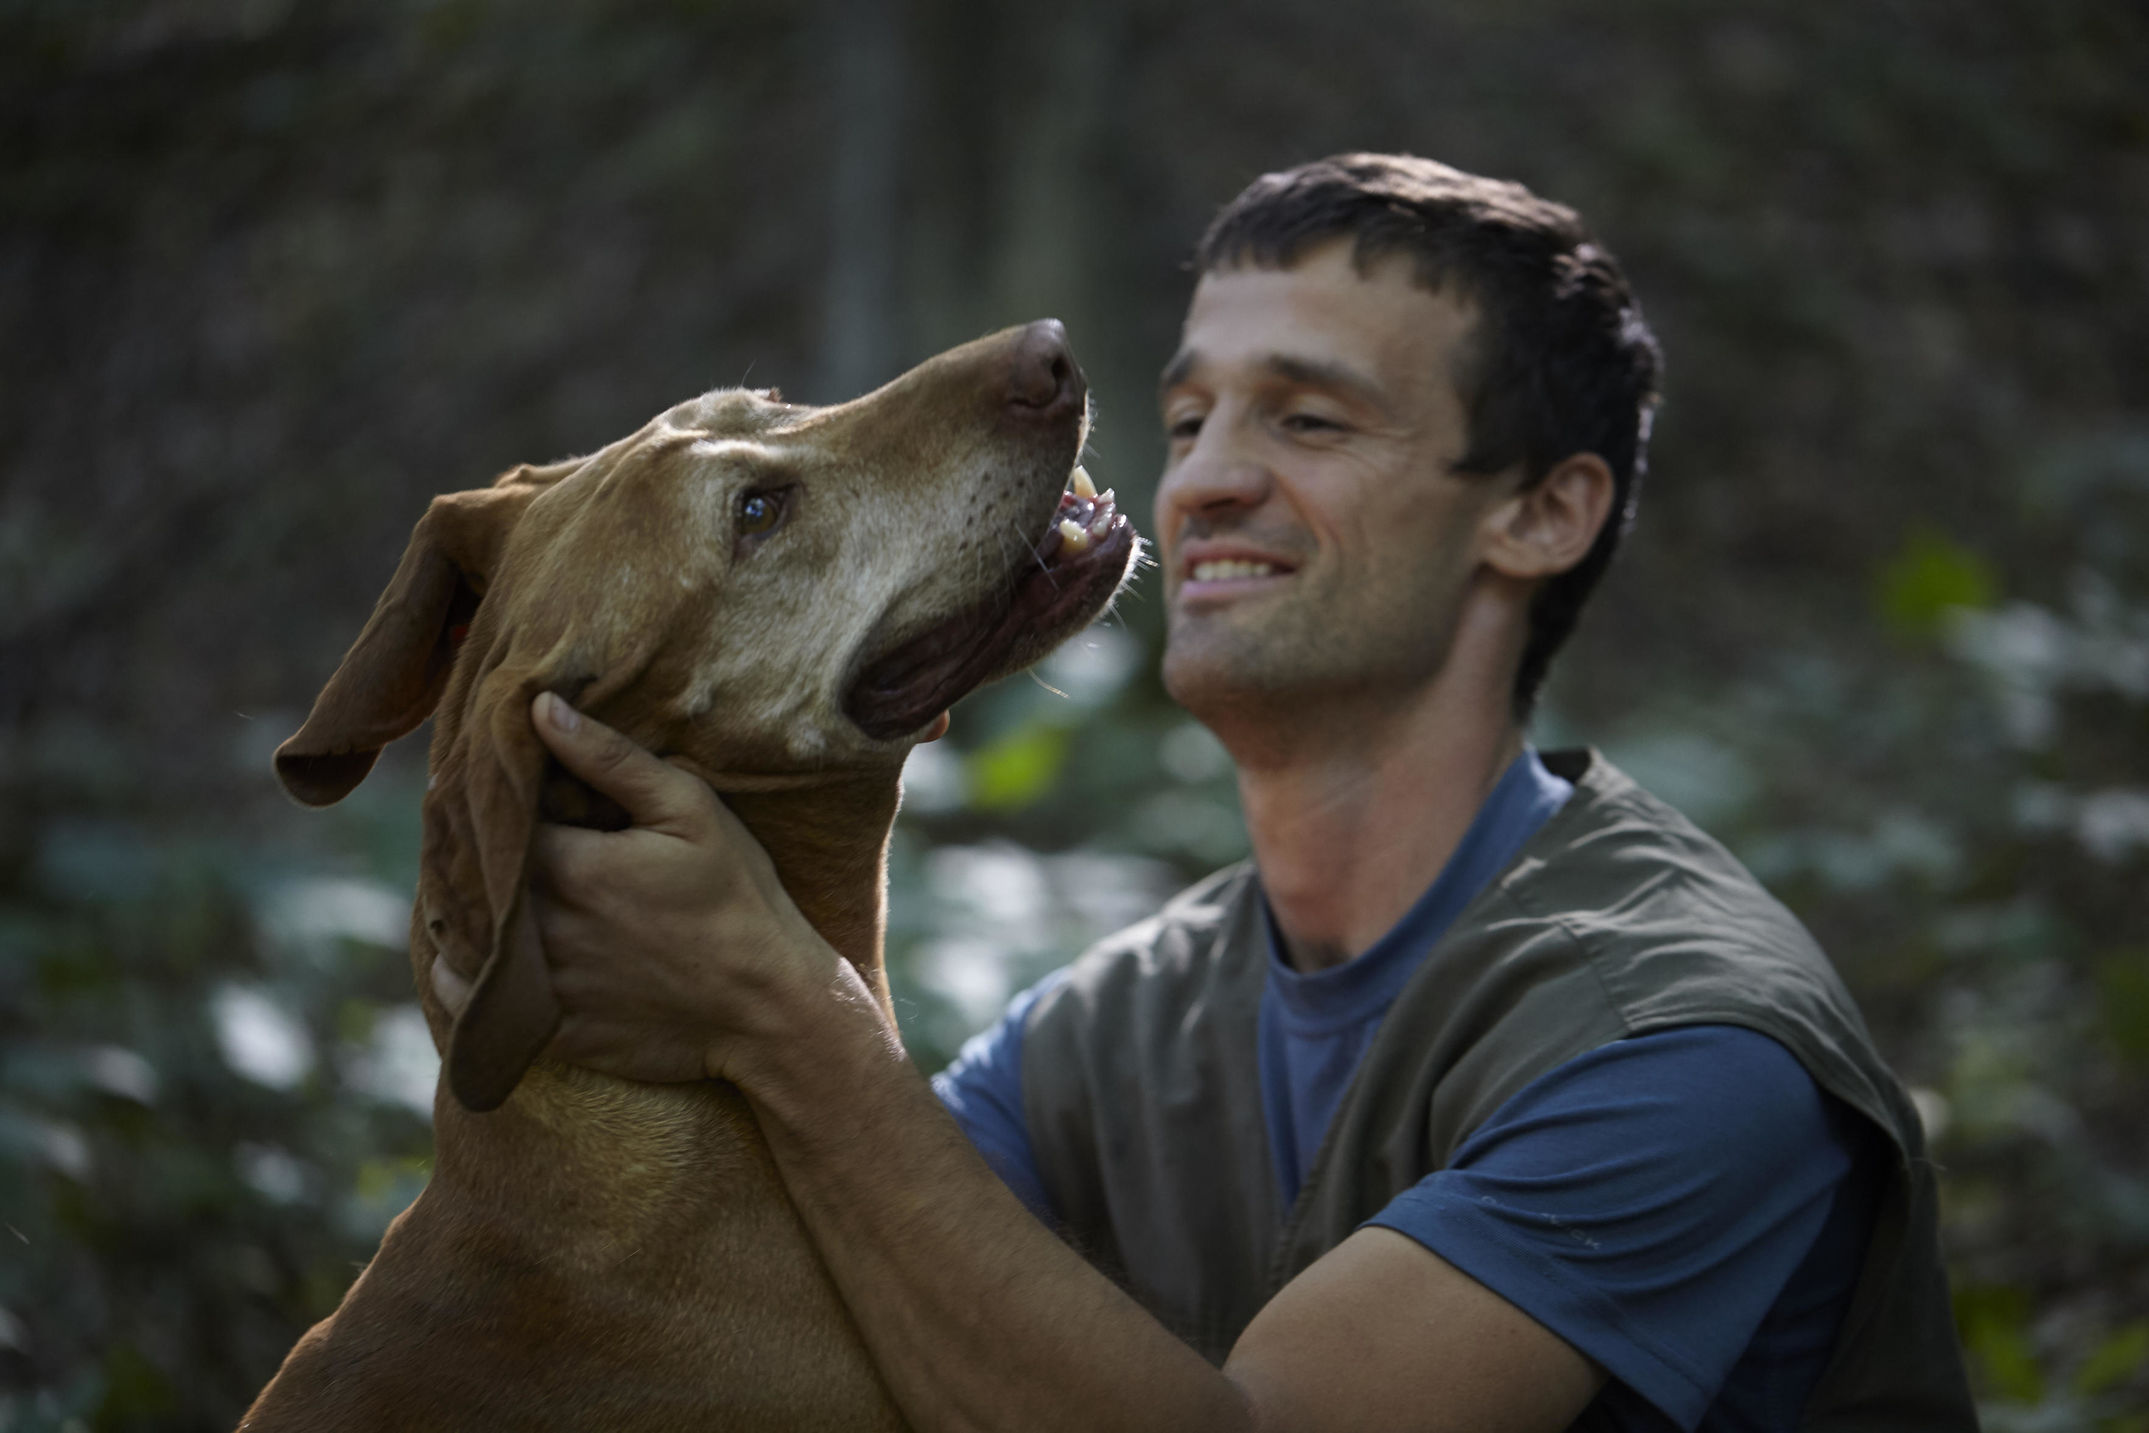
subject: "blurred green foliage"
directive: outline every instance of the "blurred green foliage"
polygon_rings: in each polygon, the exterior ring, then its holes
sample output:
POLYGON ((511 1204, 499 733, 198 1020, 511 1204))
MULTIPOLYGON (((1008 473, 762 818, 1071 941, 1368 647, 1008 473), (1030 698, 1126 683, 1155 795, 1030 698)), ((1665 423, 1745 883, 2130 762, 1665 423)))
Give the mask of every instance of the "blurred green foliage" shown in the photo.
POLYGON ((1059 725, 1038 722, 1010 732, 967 757, 968 804, 981 812, 1003 812, 1031 805, 1050 790, 1063 771, 1071 743, 1070 733, 1059 725))
POLYGON ((1900 635, 1931 638, 1939 633, 1957 610, 1979 610, 1993 605, 1997 584, 1988 564, 1971 551, 1928 529, 1914 530, 1899 551, 1881 569, 1878 598, 1881 614, 1900 635))
MULTIPOLYGON (((1089 467, 1140 512, 1159 460, 1149 396, 1186 299, 1185 253, 1208 214, 1259 170, 1346 147, 1403 147, 1525 181, 1581 208, 1627 263, 1669 352, 1668 397, 1638 531, 1553 679, 1538 741, 1591 741, 1722 836, 1810 923, 1844 971, 1932 1127, 1962 1331, 1993 1429, 2149 1430, 2149 364, 2149 14, 2101 0, 1814 6, 1791 0, 1247 3, 1229 17, 1155 0, 1095 4, 614 0, 0 0, 0 809, 0 1429, 227 1428, 302 1328, 328 1310, 426 1172, 430 1062, 401 949, 423 770, 406 749, 331 813, 293 811, 266 766, 370 605, 427 498, 522 462, 592 448, 713 383, 773 383, 807 401, 845 397, 947 344, 1046 312, 1066 318, 1101 404, 1089 467)), ((916 754, 891 860, 890 959, 907 1040, 930 1068, 1020 985, 1245 847, 1227 761, 1156 685, 1157 609, 1139 583, 1106 626, 958 709, 951 737, 916 754)))

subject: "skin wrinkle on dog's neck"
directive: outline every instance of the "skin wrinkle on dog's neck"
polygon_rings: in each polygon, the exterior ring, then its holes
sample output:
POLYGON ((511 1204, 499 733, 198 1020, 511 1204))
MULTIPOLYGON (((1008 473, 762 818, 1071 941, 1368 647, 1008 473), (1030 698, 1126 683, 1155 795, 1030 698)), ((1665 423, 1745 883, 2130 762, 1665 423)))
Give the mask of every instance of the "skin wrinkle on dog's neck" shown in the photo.
MULTIPOLYGON (((709 1200, 736 1186, 722 1172, 766 1159, 752 1117, 735 1089, 717 1082, 672 1086, 640 1085, 540 1059, 500 1111, 472 1115, 443 1090, 435 1121, 461 1126, 458 1139, 442 1142, 438 1179, 483 1190, 469 1206, 486 1212, 503 1249, 542 1245, 547 1258, 591 1269, 609 1268, 680 1217, 705 1218, 709 1200)), ((784 888, 816 930, 858 970, 885 1008, 889 999, 882 961, 887 843, 900 791, 898 770, 849 773, 808 790, 735 795, 726 802, 767 851, 784 888)))
MULTIPOLYGON (((901 764, 810 772, 768 773, 715 771, 690 756, 673 756, 673 762, 711 786, 767 852, 782 885, 808 921, 857 970, 892 1017, 884 969, 887 849, 900 794, 901 764)), ((479 940, 455 930, 453 921, 438 931, 421 922, 427 962, 457 953, 448 965, 466 982, 475 975, 494 936, 488 926, 479 940)), ((430 971, 413 964, 421 997, 437 1011, 430 971)), ((453 1012, 437 1010, 442 1027, 452 1022, 453 1012)))
MULTIPOLYGON (((722 1199, 733 1220, 788 1219, 788 1207, 769 1207, 774 1175, 741 1183, 735 1172, 767 1161, 753 1117, 736 1090, 714 1081, 668 1087, 637 1084, 539 1059, 500 1109, 479 1115, 463 1108, 444 1082, 435 1103, 435 1125, 455 1132, 437 1141, 436 1181, 464 1193, 445 1205, 503 1259, 532 1258, 596 1274, 617 1268, 651 1241, 731 1237, 705 1228, 712 1200, 722 1199)), ((711 771, 693 755, 675 751, 675 763, 729 791, 722 798, 768 853, 780 882, 809 922, 858 971, 886 1010, 889 1000, 882 960, 887 845, 900 794, 901 751, 884 765, 792 773, 711 771)), ((425 889, 435 902, 453 902, 463 913, 443 942, 414 914, 412 963, 422 1005, 445 1053, 452 1018, 432 988, 430 965, 451 944, 473 972, 489 946, 490 931, 467 928, 483 903, 458 902, 430 862, 425 889)), ((462 780, 456 769, 473 757, 459 733, 478 717, 467 707, 444 720, 434 755, 438 784, 427 806, 462 780)), ((438 832, 451 852, 464 848, 451 825, 438 832)), ((673 740, 698 746, 682 730, 673 740)))
POLYGON ((786 892, 823 938, 857 969, 891 1017, 883 954, 886 909, 886 862, 889 837, 900 793, 899 771, 865 773, 838 779, 801 792, 728 794, 726 803, 769 854, 786 892))
MULTIPOLYGON (((637 1084, 539 1058, 501 1109, 479 1115, 464 1109, 443 1082, 435 1106, 440 1194, 428 1203, 503 1264, 533 1261, 602 1281, 618 1279, 652 1247, 799 1241, 752 1112, 737 1089, 717 1081, 669 1086, 637 1084)), ((901 760, 840 770, 766 774, 710 772, 693 756, 674 754, 677 765, 732 789, 721 797, 766 851, 779 880, 810 924, 856 969, 893 1020, 883 962, 888 842, 900 796, 901 760), (737 784, 771 785, 784 789, 737 790, 737 784)), ((413 959, 422 1002, 443 1038, 449 1025, 425 969, 413 959)), ((430 944, 414 916, 413 953, 430 944)))
MULTIPOLYGON (((735 1089, 715 1082, 676 1086, 639 1085, 539 1058, 499 1110, 479 1115, 463 1108, 444 1082, 435 1106, 435 1125, 456 1127, 455 1137, 439 1139, 436 1179, 469 1195, 451 1202, 462 1218, 483 1220, 486 1241, 506 1259, 532 1256, 593 1273, 616 1269, 651 1240, 701 1238, 711 1199, 723 1197, 734 1219, 788 1219, 788 1208, 766 1209, 774 1175, 741 1184, 732 1172, 767 1161, 754 1118, 735 1089)), ((887 845, 897 807, 905 742, 875 765, 783 771, 780 752, 712 746, 697 735, 697 723, 647 715, 625 724, 629 734, 711 785, 768 853, 779 880, 807 920, 856 969, 893 1019, 883 964, 887 845)), ((495 664, 479 659, 457 674, 439 714, 427 807, 449 821, 438 833, 444 856, 467 856, 470 841, 455 830, 453 793, 467 780, 468 763, 486 758, 475 739, 488 720, 477 692, 495 664)), ((458 913, 444 943, 413 918, 413 969, 422 1002, 444 1054, 453 1020, 433 992, 429 961, 456 949, 451 966, 467 977, 479 970, 494 935, 483 900, 456 897, 448 861, 427 863, 424 890, 458 913)), ((545 682, 546 689, 572 687, 599 719, 621 720, 607 699, 619 687, 612 683, 545 682)), ((665 676, 647 663, 636 663, 641 681, 665 676)), ((472 641, 493 639, 482 613, 472 641)))

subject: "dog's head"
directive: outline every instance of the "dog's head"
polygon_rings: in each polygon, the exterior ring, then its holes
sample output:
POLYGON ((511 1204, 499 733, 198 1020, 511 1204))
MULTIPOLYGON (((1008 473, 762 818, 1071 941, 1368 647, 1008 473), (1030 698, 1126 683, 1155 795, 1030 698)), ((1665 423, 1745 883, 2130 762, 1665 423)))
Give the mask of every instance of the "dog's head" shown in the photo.
POLYGON ((775 790, 880 769, 892 773, 949 704, 974 687, 1033 662, 1100 612, 1132 567, 1139 540, 1106 498, 1065 491, 1087 428, 1087 390, 1056 322, 998 333, 935 358, 861 399, 825 409, 786 404, 773 394, 726 389, 686 402, 588 459, 512 471, 487 488, 435 498, 364 630, 275 764, 281 781, 300 802, 324 806, 350 792, 386 745, 436 712, 420 908, 437 955, 476 985, 448 1043, 449 1086, 469 1109, 496 1108, 549 1040, 559 1017, 525 895, 530 840, 541 818, 617 825, 622 815, 560 772, 530 725, 530 702, 549 689, 725 790, 775 790))

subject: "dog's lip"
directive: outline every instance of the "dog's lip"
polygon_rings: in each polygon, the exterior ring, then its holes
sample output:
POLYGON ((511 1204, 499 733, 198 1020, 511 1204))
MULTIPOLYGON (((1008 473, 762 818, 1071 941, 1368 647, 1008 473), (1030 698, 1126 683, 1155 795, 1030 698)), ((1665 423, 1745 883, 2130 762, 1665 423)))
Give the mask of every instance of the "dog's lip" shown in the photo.
POLYGON ((1005 585, 973 607, 869 660, 851 685, 843 706, 853 721, 873 740, 889 740, 917 733, 972 688, 1028 663, 1056 643, 1076 621, 1086 621, 1118 584, 1131 561, 1138 537, 1107 497, 1093 501, 1065 494, 1044 535, 1034 546, 1035 560, 1011 572, 1005 585), (1069 552, 1061 522, 1080 525, 1087 541, 1081 549, 1069 552))

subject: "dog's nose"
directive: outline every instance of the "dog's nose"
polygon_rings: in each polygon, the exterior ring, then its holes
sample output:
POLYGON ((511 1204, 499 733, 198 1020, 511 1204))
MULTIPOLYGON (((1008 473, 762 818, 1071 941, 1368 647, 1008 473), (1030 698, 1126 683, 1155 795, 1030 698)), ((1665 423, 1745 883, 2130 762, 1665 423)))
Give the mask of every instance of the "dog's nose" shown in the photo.
POLYGON ((1015 409, 1040 416, 1057 413, 1083 401, 1087 386, 1068 345, 1064 327, 1056 318, 1031 322, 1016 341, 1008 368, 1008 403, 1015 409))

